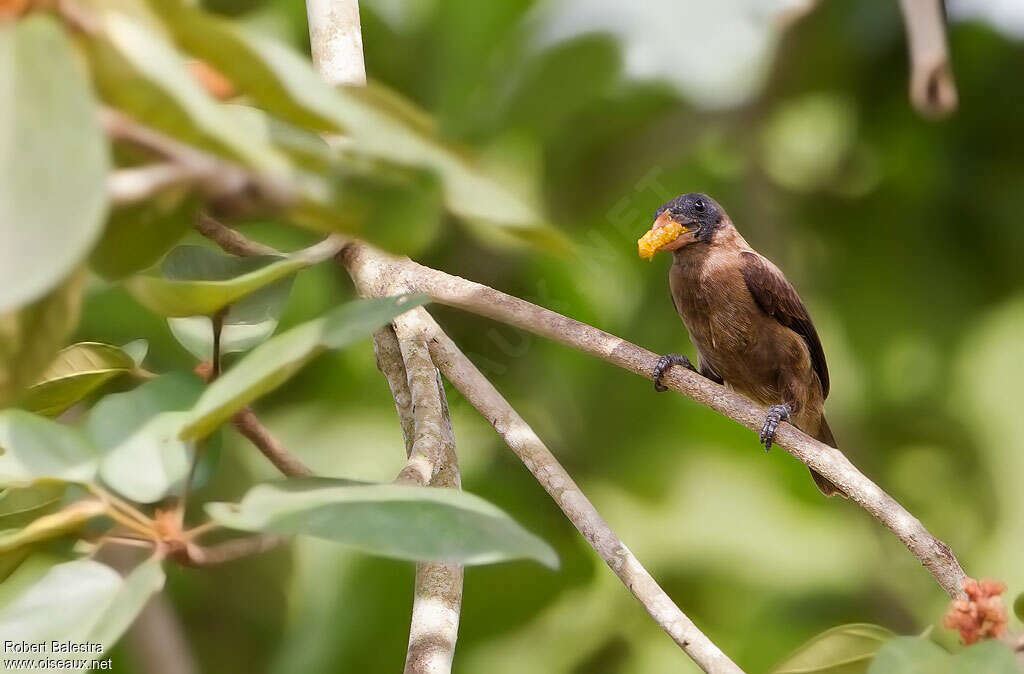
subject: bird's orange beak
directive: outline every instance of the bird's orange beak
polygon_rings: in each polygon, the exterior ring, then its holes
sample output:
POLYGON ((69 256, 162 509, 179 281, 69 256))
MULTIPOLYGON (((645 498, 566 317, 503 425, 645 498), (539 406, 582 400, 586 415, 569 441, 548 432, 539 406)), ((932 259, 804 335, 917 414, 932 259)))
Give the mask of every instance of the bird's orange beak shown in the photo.
POLYGON ((676 250, 686 244, 690 238, 689 234, 697 228, 692 224, 682 224, 674 221, 667 210, 661 213, 655 221, 650 230, 638 240, 638 252, 640 257, 651 260, 656 252, 676 250))

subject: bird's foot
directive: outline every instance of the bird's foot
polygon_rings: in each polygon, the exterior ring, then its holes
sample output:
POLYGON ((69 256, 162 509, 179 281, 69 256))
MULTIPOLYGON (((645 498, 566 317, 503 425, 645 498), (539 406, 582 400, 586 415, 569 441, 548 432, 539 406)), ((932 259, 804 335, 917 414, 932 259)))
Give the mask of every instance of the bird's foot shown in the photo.
POLYGON ((766 452, 769 451, 775 439, 775 433, 780 422, 784 420, 789 422, 792 409, 789 404, 783 404, 781 405, 773 405, 769 407, 760 435, 760 441, 764 446, 766 452))
POLYGON ((696 370, 691 362, 685 355, 677 354, 669 354, 661 356, 655 367, 653 375, 654 387, 657 392, 664 392, 668 390, 661 382, 662 378, 669 368, 675 365, 681 365, 692 371, 696 372, 696 370))

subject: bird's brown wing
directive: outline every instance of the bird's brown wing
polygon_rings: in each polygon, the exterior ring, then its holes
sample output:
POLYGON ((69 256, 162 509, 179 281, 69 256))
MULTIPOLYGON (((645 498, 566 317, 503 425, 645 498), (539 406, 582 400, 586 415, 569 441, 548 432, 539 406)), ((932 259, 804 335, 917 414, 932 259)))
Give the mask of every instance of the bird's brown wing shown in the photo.
POLYGON ((747 287, 758 305, 769 315, 801 336, 807 345, 813 366, 821 383, 823 397, 827 397, 830 385, 827 366, 820 340, 809 314, 796 291, 778 268, 761 256, 751 251, 742 252, 742 273, 747 287))

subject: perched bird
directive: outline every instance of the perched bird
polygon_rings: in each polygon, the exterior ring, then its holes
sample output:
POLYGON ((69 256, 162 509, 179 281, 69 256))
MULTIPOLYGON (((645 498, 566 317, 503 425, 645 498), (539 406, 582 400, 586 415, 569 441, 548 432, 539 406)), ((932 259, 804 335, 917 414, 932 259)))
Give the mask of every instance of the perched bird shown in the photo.
MULTIPOLYGON (((779 421, 787 420, 806 433, 833 447, 836 443, 824 415, 824 402, 829 392, 829 376, 823 350, 815 328, 800 297, 779 269, 749 246, 720 205, 705 194, 683 194, 659 208, 652 229, 639 240, 639 255, 650 259, 657 251, 673 251, 674 261, 669 274, 671 297, 699 355, 699 370, 682 354, 668 354, 660 358, 653 375, 656 391, 668 390, 660 383, 665 372, 674 365, 684 366, 719 384, 724 384, 769 409, 759 437, 767 452, 771 448, 779 421)), ((813 480, 825 496, 846 495, 833 483, 811 469, 813 480)))

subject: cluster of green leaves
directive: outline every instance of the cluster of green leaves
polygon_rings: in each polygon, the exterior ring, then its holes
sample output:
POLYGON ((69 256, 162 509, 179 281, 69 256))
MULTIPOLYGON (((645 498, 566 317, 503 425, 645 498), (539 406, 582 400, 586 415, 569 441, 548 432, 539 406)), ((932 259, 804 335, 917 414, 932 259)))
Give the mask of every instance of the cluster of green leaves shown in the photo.
MULTIPOLYGON (((165 545, 156 520, 216 467, 219 429, 244 407, 283 384, 320 353, 359 341, 426 299, 407 296, 350 302, 274 336, 296 272, 333 258, 344 241, 337 236, 288 255, 235 257, 202 245, 176 245, 190 227, 209 192, 188 183, 126 206, 111 203, 107 192, 112 172, 167 159, 134 146, 111 144, 101 122, 104 104, 156 132, 281 189, 285 198, 262 204, 284 222, 316 230, 359 235, 400 251, 422 246, 434 236, 443 211, 530 239, 558 242, 530 205, 484 173, 461 151, 441 141, 412 105, 374 85, 362 92, 331 88, 293 49, 180 0, 87 0, 76 4, 75 25, 41 11, 0 25, 0 79, 6 87, 0 126, 0 223, 5 237, 0 259, 0 563, 0 630, 6 638, 30 640, 69 639, 111 645, 164 582, 165 545), (168 329, 197 360, 222 362, 227 354, 242 354, 209 385, 191 371, 150 372, 144 365, 148 346, 142 339, 120 346, 92 341, 63 346, 76 324, 86 278, 90 272, 123 287, 146 309, 167 320, 168 329), (86 556, 116 533, 148 540, 154 556, 125 577, 86 556), (188 67, 190 57, 215 67, 239 90, 236 102, 216 100, 188 67)), ((557 566, 554 550, 485 500, 461 491, 322 479, 255 485, 239 504, 207 503, 211 521, 232 530, 318 536, 367 553, 401 559, 484 564, 521 557, 557 566)))

